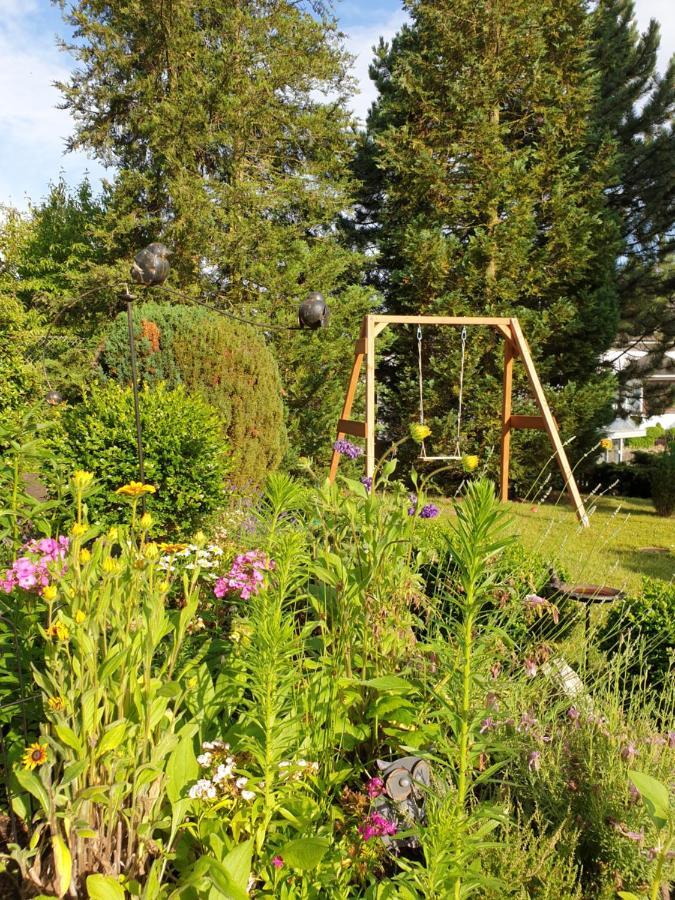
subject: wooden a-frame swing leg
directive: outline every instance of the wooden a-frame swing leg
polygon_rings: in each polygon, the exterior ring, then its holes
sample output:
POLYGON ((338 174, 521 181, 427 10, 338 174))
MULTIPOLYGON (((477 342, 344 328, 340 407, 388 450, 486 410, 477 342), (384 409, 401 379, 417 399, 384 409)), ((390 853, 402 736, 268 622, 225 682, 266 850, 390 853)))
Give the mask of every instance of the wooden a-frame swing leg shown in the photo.
MULTIPOLYGON (((366 320, 364 319, 361 327, 360 336, 356 343, 354 360, 340 419, 337 431, 337 440, 344 438, 347 433, 366 436, 366 427, 361 423, 353 422, 349 420, 359 379, 365 351, 366 320)), ((333 482, 336 476, 341 454, 333 449, 329 474, 329 482, 333 482)))
POLYGON ((511 431, 512 391, 512 385, 514 350, 514 346, 511 340, 505 340, 504 347, 503 388, 501 428, 500 463, 500 498, 502 502, 508 501, 511 431))
POLYGON ((553 416, 550 409, 530 353, 529 347, 517 319, 511 319, 510 324, 515 346, 522 360, 531 386, 541 412, 545 427, 553 447, 564 481, 565 486, 580 522, 585 527, 589 527, 589 520, 553 416))

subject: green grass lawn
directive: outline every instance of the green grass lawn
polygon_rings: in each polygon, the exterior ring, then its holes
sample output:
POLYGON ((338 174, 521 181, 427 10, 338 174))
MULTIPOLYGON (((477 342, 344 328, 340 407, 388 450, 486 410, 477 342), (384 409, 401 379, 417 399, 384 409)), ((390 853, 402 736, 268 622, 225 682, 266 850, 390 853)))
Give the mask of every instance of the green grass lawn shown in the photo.
POLYGON ((557 505, 550 504, 508 503, 514 522, 514 530, 528 550, 535 551, 556 562, 571 581, 606 585, 627 589, 638 589, 643 575, 668 580, 675 578, 675 517, 665 518, 656 515, 649 500, 629 498, 600 498, 589 505, 592 510, 590 528, 581 528, 571 507, 562 498, 557 505))

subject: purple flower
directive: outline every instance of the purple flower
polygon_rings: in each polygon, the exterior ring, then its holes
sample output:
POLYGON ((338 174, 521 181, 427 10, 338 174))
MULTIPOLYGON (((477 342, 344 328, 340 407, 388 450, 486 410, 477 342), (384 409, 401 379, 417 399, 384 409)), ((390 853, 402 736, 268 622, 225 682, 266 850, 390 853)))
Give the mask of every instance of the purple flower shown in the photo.
POLYGON ((280 855, 275 855, 271 861, 273 866, 277 869, 283 868, 284 863, 283 859, 280 855))
POLYGON ((532 728, 537 724, 537 719, 529 711, 522 714, 520 721, 516 729, 517 732, 529 733, 532 728))
POLYGON ((479 731, 482 734, 492 730, 497 727, 497 723, 492 716, 487 716, 481 723, 479 731))
POLYGON ((525 672, 528 677, 532 677, 536 676, 538 669, 537 662, 533 659, 528 657, 523 664, 525 672))
POLYGON ((335 440, 332 448, 337 452, 348 457, 350 459, 355 460, 363 454, 363 449, 356 445, 345 439, 335 440))
POLYGON ((621 749, 621 758, 625 761, 631 763, 638 754, 638 750, 633 742, 629 742, 628 744, 621 749))
POLYGON ((528 758, 528 769, 531 771, 539 771, 541 765, 541 761, 540 759, 541 755, 540 751, 533 750, 529 753, 528 758))
POLYGON ((385 786, 382 778, 376 776, 369 780, 366 786, 366 791, 369 797, 373 799, 381 795, 384 791, 385 786))
POLYGON ((439 514, 439 509, 435 504, 431 503, 424 505, 420 513, 420 517, 424 519, 431 519, 437 517, 439 514))
POLYGON ((365 486, 367 492, 370 493, 372 489, 373 479, 369 476, 363 476, 360 480, 361 484, 365 486))
POLYGON ((623 831, 622 835, 632 841, 637 842, 641 842, 644 838, 644 831, 623 831))
POLYGON ((539 607, 546 607, 549 601, 535 594, 529 594, 524 597, 523 603, 526 607, 531 609, 535 609, 539 607))
POLYGON ((639 791, 632 782, 629 782, 628 791, 630 798, 632 802, 636 802, 642 797, 639 791))
POLYGON ((10 569, 6 570, 4 578, 0 580, 0 586, 7 594, 17 587, 41 594, 44 588, 48 586, 53 575, 60 576, 64 574, 66 567, 64 560, 69 544, 69 539, 62 536, 56 539, 46 538, 27 542, 22 549, 25 554, 16 560, 10 569))
POLYGON ((488 709, 498 711, 499 709, 499 703, 497 695, 491 691, 486 694, 485 704, 488 709))
POLYGON ((573 706, 568 709, 567 713, 567 717, 572 724, 576 727, 579 727, 580 713, 576 708, 573 706))
POLYGON ((357 828, 364 841, 368 841, 373 837, 381 837, 386 835, 390 836, 396 834, 398 829, 397 824, 378 813, 373 813, 357 828))

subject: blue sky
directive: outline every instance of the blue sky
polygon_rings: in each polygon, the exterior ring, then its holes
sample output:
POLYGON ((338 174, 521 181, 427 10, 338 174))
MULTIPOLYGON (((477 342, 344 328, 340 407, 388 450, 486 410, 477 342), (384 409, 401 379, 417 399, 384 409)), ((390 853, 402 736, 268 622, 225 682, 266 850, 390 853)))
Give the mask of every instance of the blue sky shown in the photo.
MULTIPOLYGON (((64 30, 59 10, 47 0, 0 0, 0 199, 0 203, 25 208, 29 199, 38 200, 47 192, 49 183, 62 172, 69 182, 77 183, 87 171, 95 182, 104 174, 102 168, 83 154, 64 154, 64 140, 72 132, 72 123, 67 112, 58 109, 59 94, 52 82, 67 79, 73 61, 56 48, 55 37, 64 30)), ((367 73, 372 47, 381 36, 390 40, 404 20, 403 4, 397 0, 361 0, 338 0, 335 7, 342 29, 347 35, 347 46, 355 56, 354 73, 360 85, 360 94, 354 98, 353 109, 361 119, 376 95, 367 73)), ((643 29, 652 16, 662 24, 661 69, 675 49, 675 17, 672 13, 670 0, 636 0, 637 16, 643 29)))

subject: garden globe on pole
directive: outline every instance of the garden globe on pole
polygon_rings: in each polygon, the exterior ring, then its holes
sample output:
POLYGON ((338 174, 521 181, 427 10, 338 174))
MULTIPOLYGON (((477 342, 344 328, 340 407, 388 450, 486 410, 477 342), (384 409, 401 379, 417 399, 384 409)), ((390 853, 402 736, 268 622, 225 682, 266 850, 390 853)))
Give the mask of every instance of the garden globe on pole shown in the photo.
POLYGON ((329 310, 321 293, 317 291, 311 291, 299 307, 298 316, 300 328, 314 330, 327 327, 330 315, 329 310))

